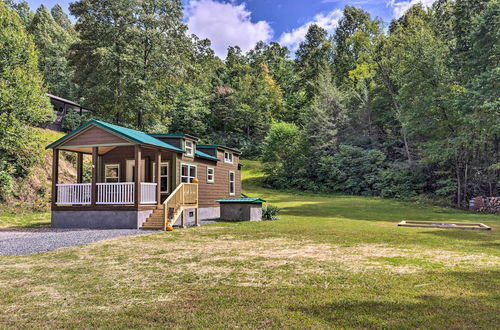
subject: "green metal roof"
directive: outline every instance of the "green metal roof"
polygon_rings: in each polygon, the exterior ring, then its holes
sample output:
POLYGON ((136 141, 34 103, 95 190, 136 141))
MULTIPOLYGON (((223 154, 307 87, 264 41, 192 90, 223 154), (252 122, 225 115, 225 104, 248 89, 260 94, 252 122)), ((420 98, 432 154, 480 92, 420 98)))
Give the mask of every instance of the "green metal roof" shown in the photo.
POLYGON ((258 198, 242 197, 244 198, 233 198, 223 199, 217 200, 217 202, 222 203, 243 203, 260 204, 264 202, 265 202, 265 200, 258 198))
POLYGON ((125 138, 133 141, 139 144, 146 144, 164 148, 180 152, 183 152, 183 150, 155 138, 143 132, 120 126, 96 120, 91 120, 72 131, 63 137, 52 143, 47 146, 46 149, 52 148, 75 134, 85 128, 91 125, 95 125, 109 130, 125 138))
POLYGON ((198 150, 196 150, 195 153, 196 156, 199 157, 208 159, 216 161, 219 161, 219 159, 211 155, 210 155, 198 150))

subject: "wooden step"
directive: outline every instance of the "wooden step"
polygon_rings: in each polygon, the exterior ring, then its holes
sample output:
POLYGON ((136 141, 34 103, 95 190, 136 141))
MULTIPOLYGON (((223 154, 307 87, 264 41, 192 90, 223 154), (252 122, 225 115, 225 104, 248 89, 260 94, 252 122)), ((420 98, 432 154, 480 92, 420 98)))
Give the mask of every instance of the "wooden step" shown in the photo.
POLYGON ((140 229, 163 229, 163 226, 156 225, 154 226, 150 225, 152 226, 141 226, 140 229))

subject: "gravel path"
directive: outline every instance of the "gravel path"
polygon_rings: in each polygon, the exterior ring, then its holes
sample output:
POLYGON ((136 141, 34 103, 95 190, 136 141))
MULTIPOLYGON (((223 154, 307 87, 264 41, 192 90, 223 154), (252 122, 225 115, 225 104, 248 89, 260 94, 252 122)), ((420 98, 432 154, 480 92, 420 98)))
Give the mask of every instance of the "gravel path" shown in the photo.
POLYGON ((47 251, 89 243, 93 242, 117 237, 138 235, 158 232, 154 231, 127 229, 96 230, 86 229, 64 229, 44 228, 42 229, 0 229, 0 255, 21 255, 47 251))

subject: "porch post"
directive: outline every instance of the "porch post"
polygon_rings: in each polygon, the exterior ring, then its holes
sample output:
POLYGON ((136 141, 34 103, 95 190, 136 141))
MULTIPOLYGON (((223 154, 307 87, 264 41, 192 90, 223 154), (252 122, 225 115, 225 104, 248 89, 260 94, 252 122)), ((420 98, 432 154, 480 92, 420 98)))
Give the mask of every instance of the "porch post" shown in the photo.
POLYGON ((59 170, 58 172, 59 166, 59 150, 54 148, 53 151, 52 173, 52 206, 55 206, 57 201, 57 190, 58 178, 59 170))
POLYGON ((97 184, 96 186, 97 181, 98 167, 98 147, 93 147, 92 150, 92 172, 91 193, 91 205, 94 206, 96 205, 97 195, 97 184))
POLYGON ((160 150, 157 150, 156 153, 156 172, 155 174, 157 187, 156 185, 156 197, 157 205, 160 206, 161 204, 161 188, 160 184, 161 180, 160 175, 161 177, 161 154, 160 150))
POLYGON ((137 208, 140 204, 141 194, 141 187, 140 183, 141 183, 140 177, 141 169, 140 170, 141 162, 141 150, 140 145, 135 145, 135 165, 134 169, 135 181, 135 189, 134 204, 137 208))
POLYGON ((79 152, 77 152, 77 183, 82 183, 83 181, 83 153, 79 152))

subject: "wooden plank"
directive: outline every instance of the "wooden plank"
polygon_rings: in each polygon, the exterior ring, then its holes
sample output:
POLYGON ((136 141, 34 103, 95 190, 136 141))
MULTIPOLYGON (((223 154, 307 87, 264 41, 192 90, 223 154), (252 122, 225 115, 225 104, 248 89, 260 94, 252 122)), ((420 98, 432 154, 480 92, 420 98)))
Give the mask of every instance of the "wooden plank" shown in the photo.
POLYGON ((79 152, 77 152, 77 183, 82 183, 83 181, 83 153, 79 152))
POLYGON ((141 147, 137 144, 134 149, 135 157, 135 166, 134 170, 135 182, 135 198, 134 203, 137 208, 140 204, 141 196, 140 182, 141 164, 141 147))
POLYGON ((91 193, 91 205, 94 206, 96 205, 97 195, 97 185, 98 165, 98 147, 93 147, 92 150, 92 172, 91 193))
POLYGON ((451 229, 474 230, 491 230, 491 227, 481 223, 465 223, 443 222, 436 222, 414 221, 404 221, 404 220, 397 224, 399 225, 397 226, 408 227, 430 228, 437 229, 451 229))
POLYGON ((53 149, 53 153, 52 172, 52 206, 53 208, 56 204, 57 200, 57 188, 59 169, 59 150, 57 149, 53 149))
POLYGON ((156 187, 156 197, 157 205, 160 206, 161 204, 161 187, 160 183, 161 179, 161 160, 162 162, 161 154, 160 150, 157 150, 156 153, 156 174, 155 174, 157 186, 156 187))

